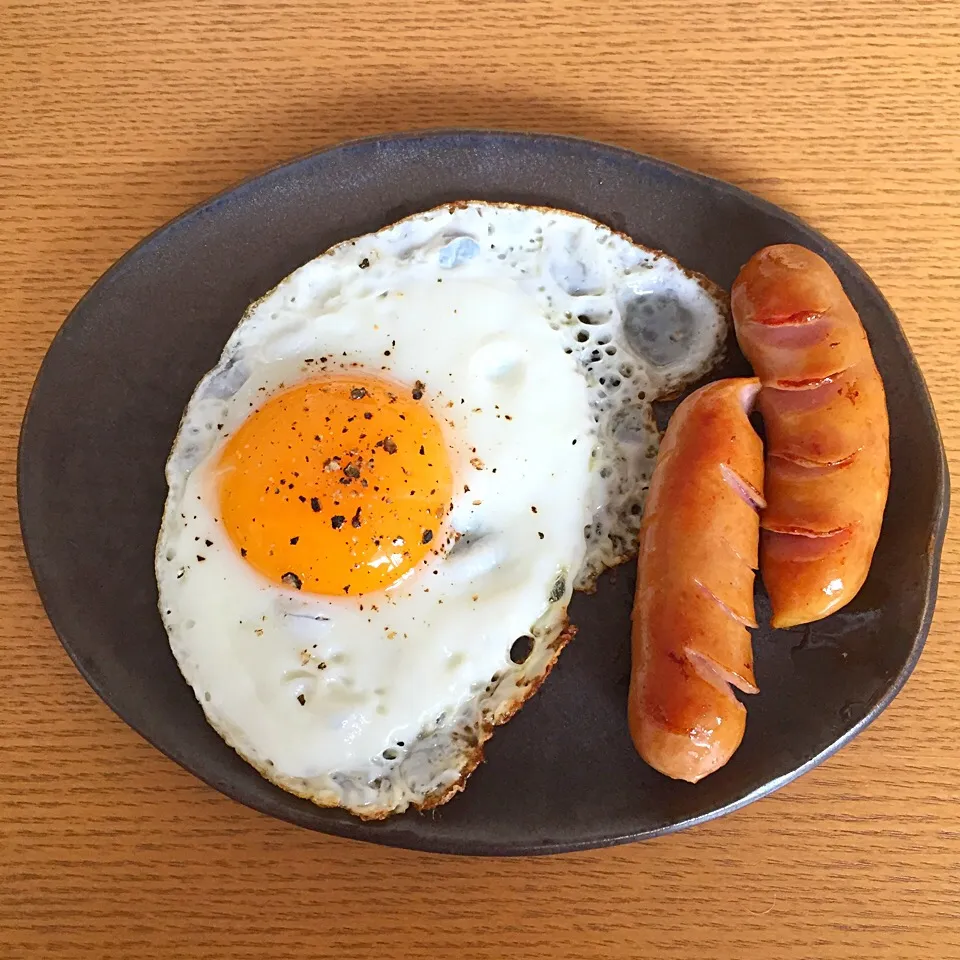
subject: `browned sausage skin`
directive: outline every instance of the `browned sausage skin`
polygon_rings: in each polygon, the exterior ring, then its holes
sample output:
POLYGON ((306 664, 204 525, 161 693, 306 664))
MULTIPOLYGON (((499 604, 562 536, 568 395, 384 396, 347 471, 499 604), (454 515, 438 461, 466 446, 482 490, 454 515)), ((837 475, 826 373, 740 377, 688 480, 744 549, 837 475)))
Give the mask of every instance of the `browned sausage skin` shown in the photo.
POLYGON ((760 385, 756 378, 716 381, 688 396, 673 414, 662 442, 649 491, 641 534, 632 628, 633 661, 628 711, 631 734, 639 754, 655 769, 671 777, 695 782, 725 764, 742 741, 746 710, 732 693, 731 684, 745 692, 756 693, 749 626, 755 626, 753 592, 759 533, 758 507, 762 505, 763 457, 761 442, 747 419, 760 385))
POLYGON ((865 580, 879 534, 889 483, 888 419, 883 386, 860 319, 828 264, 813 252, 795 245, 778 245, 762 249, 745 265, 732 288, 731 301, 739 344, 764 385, 757 405, 764 419, 767 441, 765 492, 768 507, 762 513, 760 571, 772 603, 774 627, 786 627, 821 619, 853 599, 865 580))

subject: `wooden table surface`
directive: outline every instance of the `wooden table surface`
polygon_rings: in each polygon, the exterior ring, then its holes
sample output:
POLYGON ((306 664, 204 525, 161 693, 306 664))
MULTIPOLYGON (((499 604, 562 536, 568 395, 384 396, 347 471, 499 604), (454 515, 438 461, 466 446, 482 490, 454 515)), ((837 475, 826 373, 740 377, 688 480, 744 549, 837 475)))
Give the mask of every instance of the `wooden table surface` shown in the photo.
POLYGON ((102 704, 75 671, 44 617, 22 553, 15 504, 15 448, 22 410, 44 352, 69 309, 101 272, 142 236, 195 202, 278 161, 351 137, 389 130, 457 125, 561 132, 610 141, 734 182, 798 213, 848 250, 872 275, 899 315, 928 380, 955 470, 960 446, 960 23, 956 0, 899 0, 607 3, 561 0, 204 2, 200 0, 1 0, 0 7, 0 424, 0 615, 0 958, 75 958, 528 957, 773 958, 960 958, 960 645, 960 550, 951 523, 933 629, 917 671, 893 706, 850 747, 782 792, 723 820, 655 842, 554 858, 498 861, 436 857, 327 838, 263 817, 213 792, 146 744, 102 704))

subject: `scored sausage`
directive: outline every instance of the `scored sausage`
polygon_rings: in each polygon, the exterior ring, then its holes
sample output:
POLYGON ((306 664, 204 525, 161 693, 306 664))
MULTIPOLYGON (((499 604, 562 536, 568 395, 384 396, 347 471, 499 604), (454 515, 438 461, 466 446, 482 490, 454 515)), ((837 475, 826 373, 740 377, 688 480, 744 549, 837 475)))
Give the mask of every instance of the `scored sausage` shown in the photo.
POLYGON ((757 405, 765 425, 767 451, 765 489, 767 505, 761 516, 760 572, 771 600, 773 627, 786 627, 821 619, 848 603, 859 591, 867 575, 878 538, 889 485, 889 426, 884 390, 862 323, 836 275, 824 260, 804 247, 786 244, 763 248, 747 262, 734 284, 730 299, 739 343, 763 385, 757 405))
POLYGON ((682 402, 667 425, 649 490, 639 542, 638 576, 632 620, 632 665, 628 712, 631 735, 639 754, 654 768, 670 777, 696 782, 726 763, 740 744, 745 728, 745 709, 732 693, 731 684, 748 693, 757 693, 749 627, 755 627, 753 585, 758 553, 759 525, 758 510, 763 504, 763 450, 748 418, 760 385, 756 378, 716 381, 696 391, 682 402))

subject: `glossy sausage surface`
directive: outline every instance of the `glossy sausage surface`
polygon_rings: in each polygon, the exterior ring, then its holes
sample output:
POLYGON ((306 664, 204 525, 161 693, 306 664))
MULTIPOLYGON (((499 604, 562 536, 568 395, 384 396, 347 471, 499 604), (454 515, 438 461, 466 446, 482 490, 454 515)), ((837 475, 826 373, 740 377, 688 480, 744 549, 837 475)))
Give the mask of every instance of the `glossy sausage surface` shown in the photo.
POLYGON ((745 264, 732 289, 731 300, 738 342, 763 384, 758 405, 764 420, 767 449, 765 488, 767 506, 762 515, 760 569, 772 606, 774 627, 786 627, 821 619, 846 604, 858 593, 866 577, 879 534, 889 483, 889 432, 884 390, 862 323, 830 266, 813 252, 793 244, 764 247, 745 264))
POLYGON ((741 742, 745 725, 745 709, 732 693, 731 684, 748 693, 756 692, 749 626, 755 626, 753 596, 754 571, 757 565, 759 526, 757 507, 762 504, 763 456, 761 442, 747 418, 760 386, 756 378, 717 381, 700 389, 681 402, 667 426, 650 486, 640 537, 637 586, 632 619, 632 668, 628 710, 631 736, 640 755, 655 769, 671 777, 695 782, 725 764, 741 742))

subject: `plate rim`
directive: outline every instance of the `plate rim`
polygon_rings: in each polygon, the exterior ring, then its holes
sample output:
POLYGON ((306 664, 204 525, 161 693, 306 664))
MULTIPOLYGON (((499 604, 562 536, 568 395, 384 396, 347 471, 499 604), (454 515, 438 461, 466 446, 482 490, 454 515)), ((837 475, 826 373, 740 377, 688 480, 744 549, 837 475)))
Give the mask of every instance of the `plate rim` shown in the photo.
POLYGON ((24 407, 17 444, 17 507, 21 538, 35 588, 53 632, 84 680, 119 719, 181 768, 230 799, 263 814, 323 834, 385 846, 453 856, 518 856, 547 855, 605 848, 663 836, 717 819, 775 792, 828 759, 872 724, 897 696, 913 672, 925 646, 935 610, 942 553, 949 513, 950 493, 949 466, 936 412, 926 381, 898 317, 883 294, 859 263, 836 243, 795 214, 732 183, 626 147, 584 137, 546 133, 477 128, 441 127, 379 134, 345 140, 294 156, 240 179, 165 221, 129 248, 94 280, 65 318, 47 346, 24 407), (839 249, 847 258, 858 281, 871 291, 891 319, 921 395, 937 444, 936 507, 928 545, 929 573, 920 620, 907 659, 882 694, 860 720, 814 756, 792 770, 715 809, 656 828, 607 837, 568 842, 500 843, 465 841, 462 849, 453 849, 449 842, 432 843, 428 835, 418 836, 415 843, 405 842, 404 834, 376 836, 368 823, 357 818, 326 824, 310 823, 266 809, 266 805, 236 798, 212 777, 196 771, 174 750, 157 744, 148 732, 119 712, 94 669, 80 658, 54 622, 38 556, 27 531, 29 508, 25 509, 26 451, 34 408, 51 353, 77 321, 92 293, 107 288, 117 274, 145 248, 185 225, 204 210, 213 210, 255 185, 284 175, 325 155, 400 142, 453 140, 510 141, 521 147, 528 143, 586 149, 637 164, 646 164, 686 181, 693 181, 749 204, 760 212, 800 230, 822 244, 839 249))

